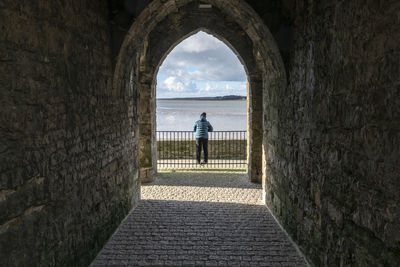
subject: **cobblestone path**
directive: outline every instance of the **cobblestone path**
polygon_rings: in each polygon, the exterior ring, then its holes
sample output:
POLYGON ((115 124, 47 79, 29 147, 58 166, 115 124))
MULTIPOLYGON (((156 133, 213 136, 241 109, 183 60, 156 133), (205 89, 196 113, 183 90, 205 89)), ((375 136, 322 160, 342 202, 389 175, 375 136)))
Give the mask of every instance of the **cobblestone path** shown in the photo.
POLYGON ((91 266, 307 266, 303 259, 277 224, 261 200, 261 186, 248 182, 243 174, 237 173, 178 173, 160 173, 155 182, 142 186, 142 199, 136 209, 131 212, 94 261, 91 266))

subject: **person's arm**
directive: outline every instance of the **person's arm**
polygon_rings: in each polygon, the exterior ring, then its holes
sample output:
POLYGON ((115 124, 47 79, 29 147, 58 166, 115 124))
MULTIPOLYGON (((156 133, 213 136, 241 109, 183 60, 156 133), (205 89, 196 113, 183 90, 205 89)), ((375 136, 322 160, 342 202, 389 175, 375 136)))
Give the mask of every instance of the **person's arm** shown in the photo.
POLYGON ((208 122, 208 130, 209 132, 213 132, 213 128, 211 124, 208 122))
POLYGON ((195 122, 193 129, 194 133, 196 131, 197 127, 197 122, 195 122))

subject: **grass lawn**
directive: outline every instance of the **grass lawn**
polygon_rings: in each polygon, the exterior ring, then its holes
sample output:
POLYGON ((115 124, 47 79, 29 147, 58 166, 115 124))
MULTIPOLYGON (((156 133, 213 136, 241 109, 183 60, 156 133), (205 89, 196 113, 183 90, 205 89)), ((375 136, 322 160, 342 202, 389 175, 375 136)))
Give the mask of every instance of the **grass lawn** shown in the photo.
MULTIPOLYGON (((247 157, 247 140, 209 140, 208 145, 209 159, 224 159, 245 160, 247 157)), ((176 141, 157 141, 157 147, 158 159, 192 159, 196 157, 196 144, 195 140, 182 140, 176 141)))

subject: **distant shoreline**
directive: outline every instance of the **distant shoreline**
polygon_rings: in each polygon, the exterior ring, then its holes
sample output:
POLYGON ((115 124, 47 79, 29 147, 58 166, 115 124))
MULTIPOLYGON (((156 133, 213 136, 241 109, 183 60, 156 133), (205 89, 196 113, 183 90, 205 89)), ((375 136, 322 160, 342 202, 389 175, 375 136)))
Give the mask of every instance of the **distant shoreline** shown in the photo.
POLYGON ((197 97, 179 98, 158 98, 155 100, 198 100, 203 101, 207 100, 207 101, 211 100, 218 101, 224 100, 222 101, 231 100, 245 100, 248 98, 245 96, 218 96, 216 97, 197 97))

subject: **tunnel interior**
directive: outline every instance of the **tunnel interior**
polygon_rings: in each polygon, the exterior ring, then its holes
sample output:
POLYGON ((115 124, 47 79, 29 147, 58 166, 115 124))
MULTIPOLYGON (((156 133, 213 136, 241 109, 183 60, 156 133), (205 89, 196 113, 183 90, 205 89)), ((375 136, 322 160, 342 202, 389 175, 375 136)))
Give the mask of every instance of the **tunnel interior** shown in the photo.
POLYGON ((103 1, 88 0, 64 2, 56 1, 4 1, 0 2, 0 262, 0 266, 87 266, 93 259, 126 215, 139 203, 141 182, 152 180, 154 170, 155 94, 155 77, 160 64, 171 48, 187 36, 201 29, 221 38, 239 55, 246 67, 249 81, 250 124, 249 141, 249 180, 263 184, 264 202, 314 266, 396 266, 400 260, 400 189, 399 168, 400 60, 399 45, 400 35, 399 4, 389 1, 308 1, 203 0, 103 1))

